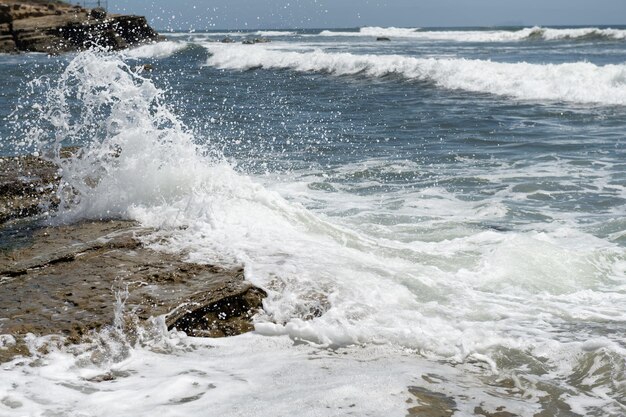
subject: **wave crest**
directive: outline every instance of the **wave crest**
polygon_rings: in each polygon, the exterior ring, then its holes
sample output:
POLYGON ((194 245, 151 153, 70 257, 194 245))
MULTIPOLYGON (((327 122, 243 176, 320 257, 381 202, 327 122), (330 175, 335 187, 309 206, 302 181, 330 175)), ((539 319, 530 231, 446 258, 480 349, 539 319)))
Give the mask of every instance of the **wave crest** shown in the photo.
POLYGON ((243 48, 239 46, 205 45, 212 55, 206 64, 219 68, 245 70, 256 68, 285 69, 303 72, 318 72, 336 75, 349 75, 362 74, 376 78, 394 74, 399 75, 406 79, 432 82, 439 87, 506 96, 527 100, 546 100, 613 105, 626 105, 626 65, 611 65, 599 66, 585 62, 559 64, 501 63, 484 60, 419 58, 397 55, 360 55, 348 53, 329 53, 318 50, 307 52, 284 51, 268 48, 243 48))
POLYGON ((554 28, 534 27, 517 30, 500 30, 430 31, 422 30, 418 28, 399 28, 363 27, 357 32, 323 31, 318 35, 322 36, 383 37, 409 38, 425 40, 465 42, 509 42, 535 40, 553 41, 558 40, 626 40, 626 30, 606 28, 604 29, 592 27, 584 28, 554 28))
POLYGON ((185 42, 164 41, 158 43, 143 45, 123 52, 123 55, 127 57, 136 59, 153 58, 167 58, 187 48, 189 44, 185 42))
POLYGON ((297 35, 297 32, 289 31, 282 31, 274 30, 276 31, 268 30, 261 30, 254 33, 257 36, 273 37, 286 36, 293 36, 297 35))

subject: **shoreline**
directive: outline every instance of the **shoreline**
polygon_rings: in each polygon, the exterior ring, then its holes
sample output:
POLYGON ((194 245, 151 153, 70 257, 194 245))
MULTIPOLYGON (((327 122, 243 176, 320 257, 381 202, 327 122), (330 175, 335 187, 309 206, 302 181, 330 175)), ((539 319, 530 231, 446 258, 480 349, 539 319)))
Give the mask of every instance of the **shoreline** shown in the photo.
POLYGON ((187 262, 183 256, 158 252, 147 247, 141 239, 151 232, 131 221, 115 220, 85 221, 72 225, 48 226, 40 217, 45 211, 54 209, 58 203, 54 192, 61 178, 54 164, 32 156, 0 158, 0 205, 4 210, 0 226, 0 291, 3 301, 3 312, 0 318, 0 363, 11 360, 17 356, 33 354, 28 347, 29 333, 39 337, 53 335, 63 344, 80 343, 94 337, 96 332, 121 320, 127 323, 123 333, 132 340, 141 326, 149 326, 152 319, 164 315, 167 330, 176 329, 198 337, 218 337, 233 336, 254 330, 252 318, 261 308, 266 292, 246 281, 241 266, 228 268, 187 262), (116 316, 116 309, 125 312, 122 317, 116 316))

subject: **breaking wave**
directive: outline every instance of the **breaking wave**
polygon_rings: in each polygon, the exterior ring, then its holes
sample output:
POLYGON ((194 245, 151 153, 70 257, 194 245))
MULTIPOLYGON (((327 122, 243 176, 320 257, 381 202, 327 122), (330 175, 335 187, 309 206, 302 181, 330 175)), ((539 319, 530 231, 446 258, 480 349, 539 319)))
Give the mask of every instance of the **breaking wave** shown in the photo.
POLYGON ((165 41, 157 43, 140 46, 123 52, 123 55, 127 57, 136 59, 151 58, 165 58, 171 56, 180 51, 184 50, 188 47, 188 43, 182 42, 165 41))
POLYGON ((558 64, 502 63, 485 60, 420 58, 397 55, 359 55, 348 53, 330 53, 319 50, 308 52, 283 51, 269 48, 243 48, 239 46, 205 45, 212 55, 208 60, 207 65, 223 69, 247 70, 252 68, 285 69, 304 72, 318 72, 336 75, 350 75, 361 74, 371 77, 382 77, 393 74, 401 76, 408 80, 430 81, 439 87, 514 97, 523 100, 544 100, 611 105, 626 105, 626 64, 600 66, 585 62, 558 64))
POLYGON ((379 27, 363 27, 357 32, 342 32, 327 30, 321 31, 320 36, 369 36, 376 37, 380 36, 389 37, 415 37, 419 28, 401 28, 391 27, 387 28, 379 27))
POLYGON ((496 30, 432 31, 422 30, 418 28, 401 28, 363 27, 358 32, 336 31, 321 31, 320 36, 350 36, 412 38, 416 39, 465 42, 508 42, 534 40, 544 40, 548 41, 561 40, 626 40, 626 30, 621 29, 601 28, 552 28, 534 27, 517 30, 496 30))
POLYGON ((258 36, 273 37, 284 36, 293 36, 297 34, 296 32, 290 31, 258 31, 254 33, 254 34, 258 36))

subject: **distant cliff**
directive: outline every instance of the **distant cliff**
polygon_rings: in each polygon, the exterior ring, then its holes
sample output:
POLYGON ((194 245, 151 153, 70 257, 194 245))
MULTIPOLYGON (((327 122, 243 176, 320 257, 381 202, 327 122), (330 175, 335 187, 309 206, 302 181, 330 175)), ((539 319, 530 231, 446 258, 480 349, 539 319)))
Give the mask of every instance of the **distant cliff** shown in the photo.
POLYGON ((57 53, 81 50, 96 46, 103 47, 112 50, 124 49, 135 44, 159 40, 159 34, 150 27, 144 17, 138 16, 108 14, 104 9, 86 9, 58 1, 32 1, 0 0, 0 53, 33 52, 57 53))

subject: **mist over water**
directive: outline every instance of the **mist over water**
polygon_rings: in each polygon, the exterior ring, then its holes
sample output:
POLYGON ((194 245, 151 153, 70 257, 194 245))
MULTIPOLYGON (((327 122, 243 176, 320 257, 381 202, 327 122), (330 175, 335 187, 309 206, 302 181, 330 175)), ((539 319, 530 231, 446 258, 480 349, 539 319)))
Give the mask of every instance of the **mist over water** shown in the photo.
POLYGON ((271 36, 271 43, 250 45, 216 43, 224 34, 178 34, 169 41, 118 54, 84 53, 68 58, 6 58, 0 65, 14 71, 34 60, 37 64, 20 104, 30 117, 11 116, 11 131, 4 127, 4 153, 35 151, 63 165, 62 209, 50 221, 60 223, 93 218, 129 218, 156 230, 145 241, 158 250, 183 253, 193 262, 244 264, 247 279, 268 291, 263 313, 255 318, 256 333, 219 341, 194 339, 158 328, 152 337, 115 363, 85 365, 80 353, 54 352, 32 369, 17 361, 6 366, 0 392, 8 392, 0 407, 8 416, 77 410, 84 415, 108 415, 98 406, 112 403, 117 412, 151 416, 155 409, 198 415, 209 407, 228 415, 347 414, 350 408, 359 415, 405 415, 409 385, 454 397, 458 415, 472 415, 477 407, 494 413, 500 406, 517 415, 623 415, 626 392, 626 219, 626 167, 623 141, 626 118, 626 51, 619 28, 436 31, 390 28, 363 28, 356 32, 333 31, 238 32, 232 38, 271 36), (86 379, 104 368, 128 373, 117 382, 95 388, 86 379), (59 147, 67 144, 82 145, 80 158, 58 159, 59 147), (147 401, 128 402, 131 390, 147 401), (374 36, 392 36, 392 42, 375 42, 374 36), (309 392, 312 378, 321 392, 309 392))

